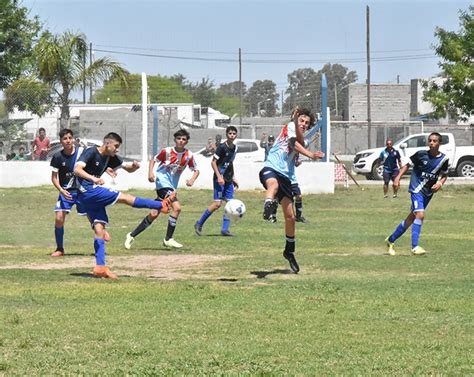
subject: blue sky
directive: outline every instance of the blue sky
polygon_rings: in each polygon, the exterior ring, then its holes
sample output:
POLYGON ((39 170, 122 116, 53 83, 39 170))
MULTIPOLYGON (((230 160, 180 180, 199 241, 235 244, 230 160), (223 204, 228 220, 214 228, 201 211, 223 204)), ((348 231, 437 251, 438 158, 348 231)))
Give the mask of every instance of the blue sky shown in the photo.
POLYGON ((107 55, 124 64, 130 72, 169 75, 181 73, 189 80, 196 81, 207 76, 217 84, 238 80, 238 49, 242 48, 243 80, 249 87, 255 80, 271 79, 277 84, 277 90, 284 90, 287 85, 287 74, 296 69, 309 67, 319 71, 326 62, 342 64, 357 72, 360 83, 366 80, 365 44, 366 20, 366 4, 370 7, 371 21, 372 83, 396 83, 398 74, 401 83, 407 83, 413 78, 427 78, 439 72, 438 61, 431 46, 437 42, 434 36, 436 26, 455 31, 459 30, 459 9, 467 10, 470 3, 466 1, 416 1, 305 1, 275 0, 248 1, 240 0, 200 1, 174 1, 66 0, 23 0, 22 5, 30 9, 32 15, 38 15, 48 29, 58 33, 68 30, 83 32, 94 47, 96 56, 107 55), (179 57, 179 59, 150 56, 137 56, 117 53, 140 54, 179 57), (111 54, 99 50, 117 51, 111 54))

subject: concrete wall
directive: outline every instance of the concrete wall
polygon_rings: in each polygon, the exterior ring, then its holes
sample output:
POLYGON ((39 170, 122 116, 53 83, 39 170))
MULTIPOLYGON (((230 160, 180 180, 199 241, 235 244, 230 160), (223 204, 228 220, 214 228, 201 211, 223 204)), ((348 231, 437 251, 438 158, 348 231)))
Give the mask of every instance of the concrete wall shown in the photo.
MULTIPOLYGON (((15 187, 33 187, 43 185, 51 185, 51 170, 48 162, 35 162, 8 161, 0 163, 0 188, 15 187)), ((334 163, 322 163, 304 162, 297 170, 298 181, 303 193, 334 193, 334 163)), ((106 185, 120 190, 137 189, 147 189, 154 190, 154 184, 147 182, 147 166, 142 166, 136 173, 128 173, 122 169, 118 170, 118 176, 113 180, 106 174, 102 177, 107 181, 106 185)), ((235 173, 241 190, 263 190, 258 178, 258 174, 262 167, 262 163, 243 162, 235 165, 235 173)), ((199 167, 200 175, 195 184, 194 189, 212 189, 212 171, 210 163, 199 167)), ((187 169, 181 178, 179 188, 185 188, 185 180, 193 174, 187 169)))

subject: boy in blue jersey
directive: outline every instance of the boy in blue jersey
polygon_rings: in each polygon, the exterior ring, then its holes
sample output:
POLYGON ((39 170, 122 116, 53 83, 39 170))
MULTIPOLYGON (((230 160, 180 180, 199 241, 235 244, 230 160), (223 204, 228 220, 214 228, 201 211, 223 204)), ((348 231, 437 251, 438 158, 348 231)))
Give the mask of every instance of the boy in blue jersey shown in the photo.
MULTIPOLYGON (((188 131, 181 129, 174 133, 175 147, 168 147, 161 150, 149 163, 148 182, 155 182, 157 196, 156 200, 162 200, 172 193, 175 193, 182 173, 188 166, 193 172, 191 179, 186 180, 186 186, 191 187, 199 175, 199 172, 192 152, 184 147, 189 143, 190 135, 188 131), (154 169, 155 163, 158 164, 156 171, 156 175, 154 169)), ((181 205, 177 198, 172 203, 173 210, 168 219, 168 225, 166 235, 163 241, 163 245, 168 247, 181 248, 183 245, 174 240, 173 236, 181 210, 181 205)), ((124 245, 126 249, 130 249, 135 238, 155 221, 159 214, 158 210, 152 210, 133 231, 127 234, 124 245)))
POLYGON ((295 217, 293 209, 293 194, 291 182, 295 167, 295 153, 300 153, 313 160, 324 157, 324 153, 320 151, 312 152, 305 148, 304 132, 313 124, 315 119, 313 114, 308 110, 299 108, 293 112, 292 117, 293 121, 284 126, 274 145, 269 152, 268 157, 264 164, 264 168, 260 172, 260 181, 266 190, 264 206, 263 219, 268 220, 280 202, 282 208, 285 220, 285 227, 286 243, 283 255, 288 261, 293 272, 299 273, 299 266, 294 255, 295 249, 295 217))
POLYGON ((168 214, 174 194, 162 201, 158 201, 136 197, 126 193, 122 193, 115 190, 101 187, 105 183, 101 176, 108 168, 115 169, 122 168, 130 173, 136 171, 141 165, 136 161, 130 164, 124 164, 122 160, 117 154, 122 141, 118 134, 111 132, 104 137, 103 145, 99 147, 93 146, 84 151, 75 165, 74 172, 77 178, 79 191, 79 201, 84 208, 91 222, 95 234, 94 245, 96 264, 93 272, 95 276, 116 279, 117 275, 111 272, 106 265, 105 256, 105 244, 104 239, 105 227, 108 222, 106 207, 117 203, 126 204, 135 208, 144 208, 155 209, 168 214))
MULTIPOLYGON (((428 140, 429 150, 424 150, 416 152, 411 158, 413 169, 410 180, 409 191, 411 194, 411 211, 405 220, 401 222, 395 230, 385 241, 390 255, 395 255, 394 242, 405 233, 408 228, 412 225, 412 255, 422 255, 427 252, 419 245, 419 239, 426 209, 434 193, 439 191, 447 178, 449 164, 448 157, 439 151, 442 137, 439 133, 434 132, 429 135, 428 140)), ((410 164, 406 164, 400 171, 394 181, 394 186, 400 187, 400 178, 408 171, 410 164)))
MULTIPOLYGON (((383 173, 384 187, 383 185, 384 198, 388 198, 388 187, 390 180, 394 181, 399 172, 399 169, 401 169, 401 158, 400 154, 397 150, 393 148, 393 143, 392 139, 386 139, 386 147, 380 154, 379 158, 382 163, 383 161, 383 173)), ((394 184, 393 187, 393 198, 396 198, 398 190, 394 184)))
MULTIPOLYGON (((202 228, 205 222, 216 210, 220 208, 223 202, 234 198, 234 187, 238 189, 238 183, 234 175, 233 161, 237 152, 237 146, 233 143, 237 136, 237 128, 233 126, 226 127, 226 141, 220 144, 217 148, 211 162, 211 165, 214 172, 213 180, 214 196, 214 201, 203 213, 200 219, 196 222, 194 227, 196 234, 200 236, 202 232, 202 228)), ((221 233, 224 236, 234 236, 229 232, 230 224, 230 220, 224 212, 221 233)))

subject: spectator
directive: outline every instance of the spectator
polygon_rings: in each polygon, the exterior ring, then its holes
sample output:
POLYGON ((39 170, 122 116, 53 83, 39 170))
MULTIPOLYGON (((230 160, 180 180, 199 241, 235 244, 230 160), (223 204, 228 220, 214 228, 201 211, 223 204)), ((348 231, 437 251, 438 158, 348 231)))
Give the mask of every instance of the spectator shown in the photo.
POLYGON ((32 152, 33 150, 32 159, 35 160, 46 161, 47 157, 47 155, 50 145, 50 141, 48 137, 46 137, 46 132, 44 128, 40 128, 39 130, 39 134, 34 140, 32 144, 32 152))
POLYGON ((222 140, 222 136, 219 134, 218 133, 215 137, 215 149, 217 149, 217 147, 221 144, 222 140))
POLYGON ((25 154, 25 149, 24 147, 20 147, 17 155, 16 155, 11 159, 14 161, 24 161, 29 160, 28 156, 26 155, 25 154))
POLYGON ((265 151, 264 161, 266 161, 270 150, 273 146, 275 141, 275 139, 273 135, 269 135, 267 140, 265 140, 266 138, 266 133, 262 133, 261 142, 260 140, 260 145, 265 151))
POLYGON ((214 153, 216 149, 215 145, 212 140, 212 137, 209 137, 207 143, 206 147, 205 148, 205 155, 208 156, 212 156, 214 153))

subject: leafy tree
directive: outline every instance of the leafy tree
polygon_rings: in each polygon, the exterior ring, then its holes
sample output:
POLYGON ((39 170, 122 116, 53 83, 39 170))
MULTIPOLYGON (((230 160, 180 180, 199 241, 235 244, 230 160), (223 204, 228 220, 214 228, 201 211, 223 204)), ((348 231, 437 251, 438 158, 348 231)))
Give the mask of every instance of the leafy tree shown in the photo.
POLYGON ((4 89, 16 79, 30 66, 31 62, 33 40, 36 38, 41 28, 40 22, 36 16, 32 19, 28 18, 28 9, 20 6, 18 0, 2 0, 0 3, 0 89, 4 89))
MULTIPOLYGON (((106 57, 98 59, 89 66, 85 65, 87 50, 87 42, 84 34, 68 32, 56 35, 48 32, 43 34, 34 49, 35 66, 33 72, 26 77, 20 78, 21 82, 13 84, 6 93, 11 97, 19 93, 14 89, 19 87, 23 91, 36 87, 48 87, 51 99, 60 106, 61 113, 60 118, 60 127, 64 128, 68 126, 70 115, 69 111, 70 95, 72 91, 82 88, 85 81, 95 86, 100 82, 112 78, 118 78, 126 86, 128 72, 118 63, 106 57)), ((33 103, 16 104, 19 106, 28 106, 36 114, 41 115, 42 106, 38 106, 37 97, 26 98, 21 96, 17 97, 33 103)), ((10 105, 14 105, 14 101, 6 101, 10 105)), ((52 105, 47 100, 44 105, 52 105)))
POLYGON ((239 115, 240 113, 240 102, 238 97, 233 96, 229 96, 223 95, 219 90, 216 95, 215 102, 213 107, 217 110, 224 114, 228 114, 231 118, 234 114, 239 115))
MULTIPOLYGON (((221 84, 218 90, 218 92, 222 93, 224 95, 232 97, 239 97, 240 95, 240 82, 238 81, 233 81, 233 82, 221 84)), ((242 81, 242 96, 245 96, 247 92, 246 84, 242 81)))
MULTIPOLYGON (((95 103, 141 103, 141 74, 131 74, 128 78, 128 86, 123 86, 119 79, 114 79, 106 81, 103 88, 96 91, 94 99, 95 103)), ((184 90, 180 82, 175 79, 176 76, 170 77, 157 76, 147 76, 149 101, 152 103, 175 103, 192 102, 192 95, 184 90)))
POLYGON ((460 29, 458 33, 447 31, 441 28, 436 28, 435 35, 439 40, 439 44, 436 48, 436 53, 444 60, 438 64, 442 69, 443 80, 431 80, 424 83, 425 90, 423 99, 432 103, 435 110, 434 115, 438 118, 446 116, 448 114, 455 118, 460 118, 465 120, 470 113, 474 110, 474 5, 471 5, 468 11, 460 11, 460 29))
POLYGON ((207 78, 202 78, 200 82, 192 83, 185 83, 184 87, 192 96, 194 103, 201 104, 202 107, 212 107, 216 105, 214 103, 216 99, 216 92, 214 86, 214 82, 209 79, 209 77, 205 77, 207 78))
POLYGON ((245 99, 250 113, 259 116, 275 116, 277 108, 276 107, 276 103, 279 99, 279 95, 276 90, 276 85, 273 81, 269 80, 256 80, 249 89, 245 99), (260 109, 260 115, 258 113, 260 109))

